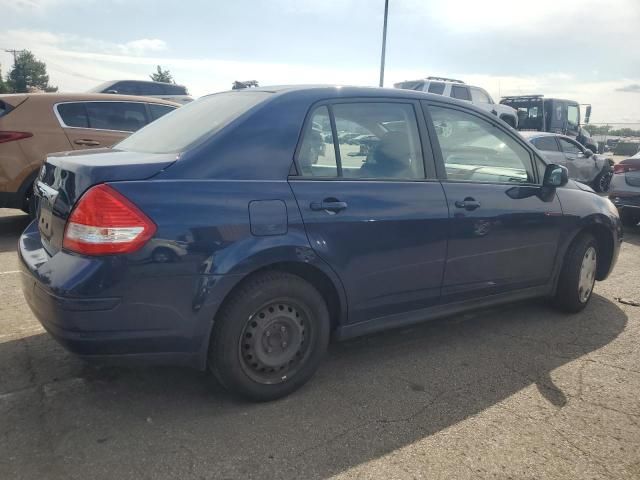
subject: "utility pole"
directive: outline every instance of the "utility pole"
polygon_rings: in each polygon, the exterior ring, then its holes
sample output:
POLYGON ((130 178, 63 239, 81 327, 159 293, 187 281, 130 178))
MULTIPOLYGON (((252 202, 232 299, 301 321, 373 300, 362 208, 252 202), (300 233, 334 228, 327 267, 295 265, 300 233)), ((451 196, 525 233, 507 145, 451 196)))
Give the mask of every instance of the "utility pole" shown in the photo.
POLYGON ((380 75, 379 86, 383 88, 384 82, 385 57, 386 51, 386 40, 387 28, 388 6, 389 0, 385 0, 384 21, 383 28, 382 49, 381 54, 380 75))
POLYGON ((4 51, 13 55, 14 61, 14 65, 18 64, 17 63, 17 55, 25 51, 23 50, 9 49, 5 49, 4 51))

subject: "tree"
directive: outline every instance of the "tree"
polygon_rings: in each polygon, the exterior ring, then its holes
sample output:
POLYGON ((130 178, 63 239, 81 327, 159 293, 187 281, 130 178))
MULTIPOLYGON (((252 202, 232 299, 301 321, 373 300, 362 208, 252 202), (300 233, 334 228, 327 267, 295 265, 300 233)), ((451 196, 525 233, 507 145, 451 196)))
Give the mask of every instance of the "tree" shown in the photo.
POLYGON ((46 64, 38 60, 29 50, 23 50, 17 54, 12 70, 8 73, 7 82, 9 90, 16 93, 25 93, 33 89, 42 90, 48 92, 53 92, 57 91, 57 87, 49 86, 49 77, 46 70, 46 64))
POLYGON ((2 75, 1 66, 0 68, 0 94, 9 92, 9 90, 6 84, 3 79, 2 75))
POLYGON ((157 71, 150 75, 151 80, 158 82, 174 84, 175 82, 169 70, 163 70, 160 65, 157 65, 157 71))

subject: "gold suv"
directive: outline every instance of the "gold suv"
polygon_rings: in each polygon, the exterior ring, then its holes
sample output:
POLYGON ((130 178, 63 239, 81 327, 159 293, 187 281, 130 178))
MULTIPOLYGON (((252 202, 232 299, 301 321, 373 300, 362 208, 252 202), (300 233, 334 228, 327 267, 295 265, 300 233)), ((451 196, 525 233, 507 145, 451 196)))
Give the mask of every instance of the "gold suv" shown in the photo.
POLYGON ((33 184, 42 163, 48 154, 62 151, 109 147, 158 118, 174 110, 179 104, 154 98, 107 94, 70 94, 44 93, 40 94, 18 94, 0 95, 0 208, 16 208, 29 212, 33 184))

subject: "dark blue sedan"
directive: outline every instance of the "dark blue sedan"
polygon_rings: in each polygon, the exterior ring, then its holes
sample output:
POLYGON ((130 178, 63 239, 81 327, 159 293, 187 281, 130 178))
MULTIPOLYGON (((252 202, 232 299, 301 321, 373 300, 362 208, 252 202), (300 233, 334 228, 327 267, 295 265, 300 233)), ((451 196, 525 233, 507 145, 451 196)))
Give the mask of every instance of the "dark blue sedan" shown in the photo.
POLYGON ((533 297, 550 297, 557 306, 572 313, 583 309, 591 297, 595 280, 604 280, 616 262, 622 233, 616 207, 587 187, 567 180, 566 168, 544 163, 538 151, 500 120, 466 103, 418 92, 372 88, 290 87, 253 89, 213 94, 183 107, 140 130, 111 149, 50 155, 36 183, 37 216, 19 242, 24 296, 46 330, 69 350, 91 359, 177 364, 212 370, 225 387, 253 400, 276 399, 301 387, 316 371, 331 336, 346 338, 490 305, 533 297))

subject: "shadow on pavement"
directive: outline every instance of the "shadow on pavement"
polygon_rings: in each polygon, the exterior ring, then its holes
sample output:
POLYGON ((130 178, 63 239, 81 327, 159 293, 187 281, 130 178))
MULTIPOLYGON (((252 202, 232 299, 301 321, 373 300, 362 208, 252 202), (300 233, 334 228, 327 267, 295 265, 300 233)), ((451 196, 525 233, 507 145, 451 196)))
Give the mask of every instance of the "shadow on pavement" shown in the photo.
POLYGON ((323 478, 394 451, 455 424, 498 403, 522 389, 535 384, 544 401, 562 409, 568 398, 551 380, 552 371, 608 344, 624 330, 628 319, 622 310, 604 298, 595 295, 587 311, 577 315, 558 314, 538 301, 436 321, 403 331, 394 331, 332 345, 326 360, 315 378, 299 392, 281 401, 264 404, 250 404, 234 400, 201 372, 169 368, 127 369, 89 366, 66 353, 45 333, 0 344, 1 394, 9 388, 22 391, 25 398, 4 417, 11 427, 3 441, 24 449, 22 466, 52 478, 73 473, 73 478, 128 478, 142 472, 146 478, 237 478, 323 478), (31 457, 45 445, 47 454, 39 463, 31 457), (23 418, 34 418, 31 430, 23 418))
POLYGON ((10 251, 15 251, 17 247, 17 242, 20 235, 30 222, 29 216, 18 210, 14 210, 15 215, 1 216, 0 219, 0 253, 10 251))

